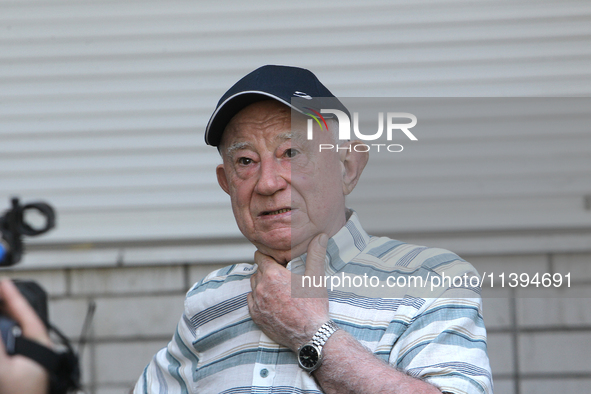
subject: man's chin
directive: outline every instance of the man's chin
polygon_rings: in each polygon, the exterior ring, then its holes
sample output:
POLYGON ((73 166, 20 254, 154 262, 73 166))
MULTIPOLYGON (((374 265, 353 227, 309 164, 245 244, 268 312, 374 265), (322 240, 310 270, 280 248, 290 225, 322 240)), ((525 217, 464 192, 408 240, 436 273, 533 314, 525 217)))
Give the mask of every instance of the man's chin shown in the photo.
POLYGON ((284 263, 281 261, 287 259, 287 261, 291 260, 291 242, 289 238, 283 239, 275 239, 271 241, 264 240, 257 242, 252 243, 257 247, 258 251, 273 258, 280 263, 284 263))

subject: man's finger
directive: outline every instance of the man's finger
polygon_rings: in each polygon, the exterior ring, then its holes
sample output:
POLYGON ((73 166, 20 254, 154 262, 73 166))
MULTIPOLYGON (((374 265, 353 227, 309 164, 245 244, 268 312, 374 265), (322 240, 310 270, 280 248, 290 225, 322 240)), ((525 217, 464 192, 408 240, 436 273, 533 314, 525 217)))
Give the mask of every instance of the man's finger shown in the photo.
POLYGON ((247 304, 250 312, 254 306, 254 300, 252 292, 251 292, 247 294, 247 304))
POLYGON ((257 272, 255 272, 251 275, 250 280, 251 289, 255 290, 254 289, 256 288, 257 280, 256 278, 257 272))
POLYGON ((280 265, 278 262, 271 257, 262 253, 256 250, 255 255, 255 262, 257 265, 257 272, 260 272, 262 275, 270 265, 280 265))
POLYGON ((308 247, 308 251, 306 260, 305 276, 325 276, 325 264, 326 252, 328 240, 328 236, 322 232, 314 238, 310 243, 308 247))

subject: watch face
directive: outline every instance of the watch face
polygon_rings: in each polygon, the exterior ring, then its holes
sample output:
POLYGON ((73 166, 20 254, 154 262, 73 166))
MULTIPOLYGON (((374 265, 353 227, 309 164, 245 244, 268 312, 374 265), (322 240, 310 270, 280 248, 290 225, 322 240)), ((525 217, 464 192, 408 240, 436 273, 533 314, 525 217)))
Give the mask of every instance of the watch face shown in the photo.
POLYGON ((305 369, 311 369, 317 365, 319 358, 318 350, 314 346, 310 345, 304 345, 299 352, 299 362, 301 366, 305 369))

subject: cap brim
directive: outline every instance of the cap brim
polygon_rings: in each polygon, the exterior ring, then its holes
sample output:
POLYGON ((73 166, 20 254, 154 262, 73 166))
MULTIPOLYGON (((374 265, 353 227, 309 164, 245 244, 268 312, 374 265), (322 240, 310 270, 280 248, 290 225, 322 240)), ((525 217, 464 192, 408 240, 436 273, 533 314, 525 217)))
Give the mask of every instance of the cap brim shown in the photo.
POLYGON ((294 106, 283 98, 266 92, 265 91, 244 91, 228 97, 216 110, 213 114, 207 126, 205 136, 206 143, 213 146, 217 146, 220 144, 223 132, 225 128, 230 121, 236 114, 249 105, 263 100, 272 99, 276 100, 296 110, 301 113, 304 113, 300 109, 294 106))

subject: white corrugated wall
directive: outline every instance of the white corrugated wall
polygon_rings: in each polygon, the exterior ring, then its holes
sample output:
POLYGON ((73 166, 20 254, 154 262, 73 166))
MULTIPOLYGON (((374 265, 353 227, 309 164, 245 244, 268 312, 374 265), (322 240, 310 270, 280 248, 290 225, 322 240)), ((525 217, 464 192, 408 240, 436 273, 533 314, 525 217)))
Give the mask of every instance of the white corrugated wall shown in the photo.
MULTIPOLYGON (((296 2, 90 1, 0 1, 0 207, 8 206, 8 196, 17 195, 26 200, 45 199, 58 209, 59 227, 49 235, 32 241, 31 264, 75 264, 85 259, 101 264, 118 260, 143 262, 138 249, 151 245, 174 248, 183 261, 199 250, 204 253, 212 239, 232 245, 225 258, 234 259, 249 248, 242 243, 228 206, 228 198, 218 189, 213 169, 218 160, 216 151, 203 144, 203 129, 220 95, 246 72, 266 63, 297 65, 312 69, 338 96, 434 96, 438 97, 539 96, 587 96, 591 94, 591 3, 579 1, 371 1, 296 2), (76 247, 76 257, 58 252, 76 247), (135 246, 122 257, 121 247, 135 246), (46 243, 54 245, 51 251, 44 251, 46 243)), ((591 191, 589 182, 590 132, 568 135, 579 158, 575 166, 561 174, 581 182, 569 197, 578 199, 582 223, 591 223, 582 201, 591 191)), ((440 224, 405 229, 410 232, 473 230, 472 215, 456 209, 457 224, 447 229, 440 224)), ((404 196, 409 212, 419 212, 436 204, 433 194, 422 206, 421 183, 417 189, 408 187, 404 196)), ((536 140, 540 159, 566 131, 557 129, 555 135, 536 140)), ((426 185, 432 180, 410 158, 406 173, 426 185)), ((478 165, 478 158, 459 147, 456 153, 467 167, 478 165)), ((465 149, 479 147, 481 135, 465 136, 465 149)), ((353 201, 363 210, 363 195, 358 191, 353 201)), ((395 226, 389 233, 404 233, 405 227, 395 226)), ((448 177, 453 182, 462 182, 461 175, 448 177)), ((375 229, 387 230, 377 223, 375 229)))

